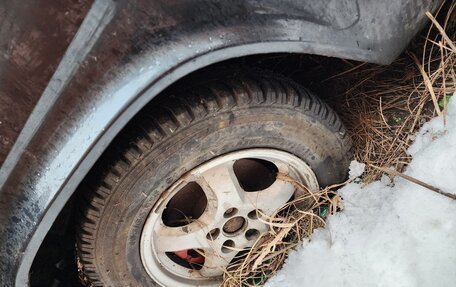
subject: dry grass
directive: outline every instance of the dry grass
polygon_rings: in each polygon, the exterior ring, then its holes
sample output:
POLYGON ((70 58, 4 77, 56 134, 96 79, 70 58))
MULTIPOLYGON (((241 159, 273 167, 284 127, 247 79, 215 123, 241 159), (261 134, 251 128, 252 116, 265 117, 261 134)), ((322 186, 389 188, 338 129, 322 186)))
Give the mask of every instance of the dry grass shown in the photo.
MULTIPOLYGON (((345 85, 350 87, 343 95, 343 101, 340 101, 337 107, 353 138, 355 159, 371 166, 391 167, 399 171, 403 170, 410 160, 409 156, 406 151, 413 140, 413 135, 424 122, 437 115, 445 115, 447 97, 456 91, 456 75, 455 71, 456 57, 456 48, 454 43, 450 40, 455 38, 454 32, 456 5, 453 1, 449 6, 448 10, 440 25, 431 14, 427 14, 433 23, 421 45, 421 50, 410 50, 389 66, 382 66, 363 64, 348 68, 347 71, 333 77, 345 82, 345 85), (451 31, 449 35, 444 31, 451 31)), ((365 173, 363 180, 368 183, 377 179, 382 175, 381 171, 369 167, 365 173)))
POLYGON ((340 200, 339 196, 331 190, 343 185, 341 184, 328 187, 316 193, 309 192, 305 186, 291 178, 285 175, 279 174, 278 178, 292 183, 298 189, 306 194, 286 204, 272 215, 258 214, 258 218, 270 226, 270 231, 260 236, 251 249, 245 252, 240 252, 239 258, 228 267, 224 273, 224 280, 222 286, 228 287, 251 286, 261 286, 281 268, 290 250, 294 248, 304 240, 302 239, 309 238, 315 229, 325 225, 325 219, 328 214, 333 213, 339 208, 340 200))

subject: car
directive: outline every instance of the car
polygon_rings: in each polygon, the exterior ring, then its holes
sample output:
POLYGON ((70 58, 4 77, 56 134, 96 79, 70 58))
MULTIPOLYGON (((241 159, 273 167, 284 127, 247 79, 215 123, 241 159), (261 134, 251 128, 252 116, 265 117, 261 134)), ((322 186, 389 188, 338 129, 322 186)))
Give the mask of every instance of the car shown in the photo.
MULTIPOLYGON (((425 12, 437 10, 440 1, 368 0, 273 1, 265 0, 112 1, 108 0, 54 1, 44 0, 35 2, 3 1, 0 5, 0 39, 2 54, 0 62, 0 127, 1 133, 0 176, 0 281, 2 286, 30 286, 37 275, 41 264, 53 256, 59 259, 76 254, 82 276, 94 286, 218 286, 226 267, 240 250, 248 249, 268 227, 258 214, 269 215, 298 194, 292 183, 279 179, 278 173, 297 179, 313 191, 345 179, 351 156, 351 141, 339 117, 322 99, 298 83, 276 72, 247 65, 225 65, 225 61, 255 55, 279 53, 320 55, 387 65, 397 57, 426 22, 425 12), (64 243, 70 248, 65 252, 51 248, 64 243)), ((64 261, 76 270, 76 262, 64 261)))

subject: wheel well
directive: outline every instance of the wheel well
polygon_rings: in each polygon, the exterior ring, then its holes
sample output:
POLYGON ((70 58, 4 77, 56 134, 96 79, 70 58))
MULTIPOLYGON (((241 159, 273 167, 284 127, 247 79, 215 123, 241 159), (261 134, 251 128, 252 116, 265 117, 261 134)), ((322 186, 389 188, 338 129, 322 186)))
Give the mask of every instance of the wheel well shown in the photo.
MULTIPOLYGON (((289 54, 279 53, 248 56, 233 59, 214 64, 196 71, 180 79, 167 88, 144 107, 150 106, 175 90, 180 89, 203 79, 208 80, 207 75, 221 74, 245 68, 270 70, 276 73, 282 74, 309 88, 326 99, 330 103, 330 95, 338 93, 338 86, 324 84, 324 80, 329 78, 338 72, 337 66, 344 66, 340 59, 320 56, 297 54, 289 54)), ((78 211, 77 201, 81 197, 80 188, 90 176, 96 176, 89 172, 89 174, 67 203, 56 219, 41 245, 30 270, 30 283, 32 287, 41 286, 49 286, 58 283, 63 286, 82 286, 79 282, 85 280, 79 276, 77 260, 75 250, 75 221, 78 211)), ((106 165, 109 160, 101 156, 92 170, 98 165, 106 165)), ((115 144, 115 138, 108 149, 115 144)))

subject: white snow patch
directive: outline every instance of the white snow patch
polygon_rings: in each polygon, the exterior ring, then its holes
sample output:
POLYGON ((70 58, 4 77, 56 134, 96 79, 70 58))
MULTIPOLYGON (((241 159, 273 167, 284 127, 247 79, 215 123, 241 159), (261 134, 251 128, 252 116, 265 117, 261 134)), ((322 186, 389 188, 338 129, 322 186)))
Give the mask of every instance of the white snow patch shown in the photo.
MULTIPOLYGON (((456 201, 450 199, 401 178, 396 178, 392 186, 386 177, 381 180, 364 186, 353 182, 338 190, 344 200, 345 209, 329 218, 325 229, 316 230, 311 240, 304 242, 302 247, 291 253, 283 269, 266 286, 308 286, 328 287, 359 286, 365 287, 374 286, 427 286, 452 287, 456 286, 456 201)), ((454 95, 448 104, 447 124, 444 128, 442 118, 435 118, 422 127, 409 151, 413 158, 405 173, 448 192, 456 194, 456 100, 454 95)))
POLYGON ((361 175, 365 170, 366 165, 355 160, 351 161, 351 162, 349 166, 349 177, 350 179, 354 179, 361 176, 361 175))

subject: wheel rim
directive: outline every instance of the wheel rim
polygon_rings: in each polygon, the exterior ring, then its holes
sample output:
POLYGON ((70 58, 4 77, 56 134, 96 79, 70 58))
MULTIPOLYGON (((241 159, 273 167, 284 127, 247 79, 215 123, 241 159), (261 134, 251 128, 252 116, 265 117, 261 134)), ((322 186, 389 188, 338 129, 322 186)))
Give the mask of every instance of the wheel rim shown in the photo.
POLYGON ((223 270, 240 251, 251 247, 260 235, 269 230, 268 226, 258 219, 259 210, 266 215, 270 215, 292 198, 297 191, 292 183, 276 178, 277 173, 285 174, 300 181, 312 191, 318 191, 318 183, 314 174, 308 165, 294 155, 274 149, 250 149, 230 153, 211 160, 190 171, 163 193, 148 216, 142 232, 140 244, 140 253, 143 265, 149 275, 158 283, 165 286, 219 286, 223 274, 223 270))

